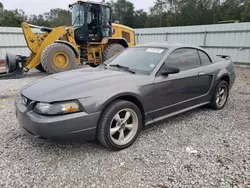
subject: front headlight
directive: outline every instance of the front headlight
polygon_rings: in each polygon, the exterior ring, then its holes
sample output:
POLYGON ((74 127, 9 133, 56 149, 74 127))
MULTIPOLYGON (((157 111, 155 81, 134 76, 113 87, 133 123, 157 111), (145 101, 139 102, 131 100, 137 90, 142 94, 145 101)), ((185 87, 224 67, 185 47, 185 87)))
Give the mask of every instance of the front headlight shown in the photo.
POLYGON ((60 115, 65 114, 74 113, 82 111, 80 106, 78 102, 76 101, 71 101, 69 102, 61 102, 50 104, 51 103, 46 103, 38 102, 34 108, 34 111, 39 114, 46 115, 60 115))

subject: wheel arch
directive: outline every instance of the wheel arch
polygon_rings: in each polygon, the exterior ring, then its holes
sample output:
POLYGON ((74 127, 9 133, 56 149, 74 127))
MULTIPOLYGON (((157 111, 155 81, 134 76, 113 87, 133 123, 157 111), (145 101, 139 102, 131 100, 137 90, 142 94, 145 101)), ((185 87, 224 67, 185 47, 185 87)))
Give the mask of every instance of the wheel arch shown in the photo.
POLYGON ((145 110, 143 105, 141 101, 137 95, 130 93, 123 93, 125 94, 121 94, 114 96, 105 102, 102 106, 101 110, 102 112, 100 117, 102 117, 102 115, 106 108, 108 108, 110 104, 117 100, 124 100, 132 103, 136 105, 139 109, 141 113, 143 125, 145 124, 145 110))
POLYGON ((230 84, 230 79, 229 75, 225 74, 226 75, 221 76, 220 80, 226 81, 228 84, 229 86, 230 84))
POLYGON ((228 84, 229 85, 230 85, 231 79, 230 80, 230 75, 227 70, 224 69, 220 71, 217 77, 217 83, 221 80, 223 80, 227 82, 228 84))
POLYGON ((127 39, 121 38, 105 38, 107 39, 103 39, 106 44, 106 45, 115 44, 119 44, 123 46, 124 48, 128 48, 129 46, 126 40, 127 39))
POLYGON ((61 40, 56 40, 54 43, 64 44, 71 48, 72 49, 74 53, 76 58, 79 58, 79 53, 77 49, 69 42, 61 40))

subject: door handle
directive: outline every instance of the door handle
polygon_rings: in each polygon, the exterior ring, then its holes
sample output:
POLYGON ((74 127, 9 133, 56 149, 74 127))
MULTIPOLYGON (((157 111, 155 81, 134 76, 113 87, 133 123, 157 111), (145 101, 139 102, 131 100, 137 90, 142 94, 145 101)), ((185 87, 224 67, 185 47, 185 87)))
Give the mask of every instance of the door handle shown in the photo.
POLYGON ((203 72, 201 72, 197 75, 202 76, 206 74, 203 72))

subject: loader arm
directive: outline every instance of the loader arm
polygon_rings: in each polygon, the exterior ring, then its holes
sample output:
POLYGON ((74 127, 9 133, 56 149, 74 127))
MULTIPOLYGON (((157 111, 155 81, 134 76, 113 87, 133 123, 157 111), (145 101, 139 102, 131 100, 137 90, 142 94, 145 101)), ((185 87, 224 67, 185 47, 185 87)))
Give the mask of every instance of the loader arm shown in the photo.
POLYGON ((46 47, 53 43, 61 37, 67 35, 68 41, 71 36, 68 28, 67 30, 65 26, 63 26, 55 28, 49 33, 44 33, 45 37, 41 37, 40 35, 35 35, 27 23, 25 24, 24 22, 23 26, 24 34, 27 44, 29 48, 32 52, 30 56, 25 64, 24 71, 28 72, 30 69, 34 68, 40 64, 40 59, 43 52, 46 47), (39 42, 39 39, 43 39, 41 40, 39 42))
POLYGON ((23 24, 22 22, 22 28, 25 39, 28 47, 31 51, 32 53, 36 54, 39 48, 39 42, 37 36, 33 32, 31 28, 28 23, 24 22, 23 24))

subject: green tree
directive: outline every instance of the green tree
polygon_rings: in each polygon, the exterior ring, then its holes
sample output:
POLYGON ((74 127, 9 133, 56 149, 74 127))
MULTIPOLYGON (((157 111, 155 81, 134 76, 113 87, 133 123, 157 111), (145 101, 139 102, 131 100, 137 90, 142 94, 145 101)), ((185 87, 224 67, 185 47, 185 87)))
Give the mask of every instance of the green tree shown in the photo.
POLYGON ((241 19, 241 15, 242 7, 241 9, 242 1, 243 0, 226 0, 223 2, 218 6, 217 5, 218 15, 218 19, 223 20, 239 20, 241 19))
MULTIPOLYGON (((190 25, 215 24, 219 21, 230 20, 239 20, 242 22, 246 22, 250 21, 250 0, 154 0, 154 4, 150 9, 149 14, 143 10, 135 10, 134 4, 127 0, 112 0, 107 3, 111 6, 112 10, 113 21, 117 20, 122 24, 126 25, 133 28, 158 27, 164 27, 177 26, 190 25)), ((20 10, 6 10, 0 1, 0 26, 11 26, 20 27, 22 22, 27 21, 33 24, 43 26, 53 27, 71 24, 71 14, 68 10, 60 9, 52 9, 46 13, 38 15, 28 15, 28 20, 24 11, 20 10)))
POLYGON ((44 14, 45 20, 49 22, 51 27, 54 27, 66 25, 70 25, 71 23, 71 15, 70 11, 62 9, 56 8, 58 9, 51 9, 50 12, 48 12, 44 14))
POLYGON ((5 10, 1 11, 0 20, 0 26, 16 27, 20 27, 22 22, 24 22, 25 21, 27 17, 25 16, 23 11, 21 10, 17 10, 17 9, 15 10, 5 10))
POLYGON ((0 1, 0 12, 2 12, 4 8, 2 3, 0 1))
POLYGON ((20 27, 22 22, 26 20, 27 16, 25 15, 24 11, 20 9, 12 10, 6 10, 5 11, 4 6, 0 1, 0 26, 16 27, 20 27))
POLYGON ((125 0, 120 0, 114 1, 112 0, 109 4, 112 8, 112 13, 113 21, 117 20, 122 24, 126 25, 130 27, 136 27, 135 24, 135 11, 134 4, 129 1, 125 0))
POLYGON ((241 17, 241 21, 246 22, 248 21, 249 23, 250 19, 250 1, 249 0, 245 0, 243 5, 242 8, 241 17))
POLYGON ((45 20, 44 15, 38 14, 40 15, 30 15, 28 20, 29 22, 30 23, 35 25, 42 26, 50 27, 51 25, 51 23, 47 20, 45 20))
POLYGON ((148 20, 148 17, 147 12, 146 12, 142 9, 135 11, 134 18, 134 28, 143 28, 147 25, 145 24, 148 20))
POLYGON ((154 5, 151 9, 150 7, 150 12, 152 15, 157 17, 158 21, 158 26, 161 27, 162 25, 162 21, 163 15, 166 10, 167 6, 166 5, 166 1, 164 0, 156 0, 154 3, 154 5))
POLYGON ((205 0, 180 0, 178 3, 178 10, 177 19, 178 23, 175 25, 194 25, 211 24, 212 22, 212 16, 211 5, 212 7, 211 1, 205 0))

